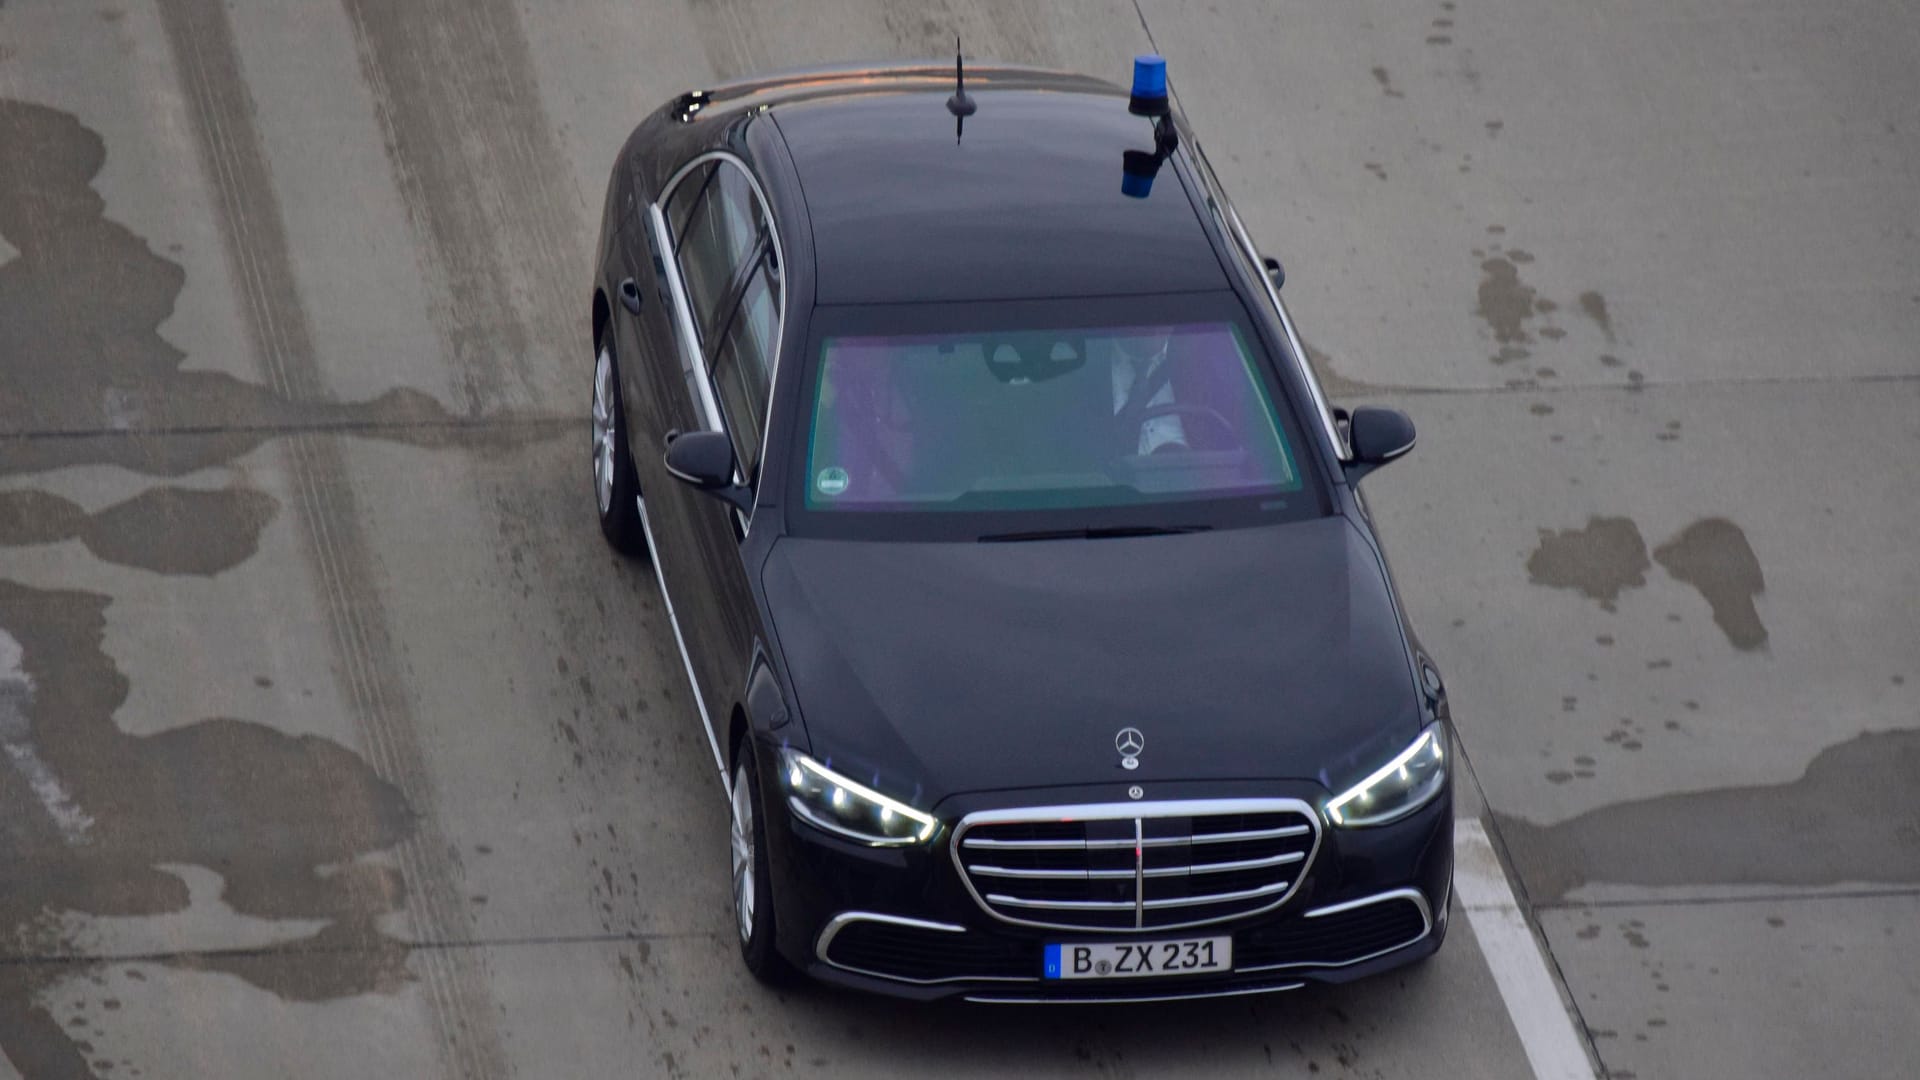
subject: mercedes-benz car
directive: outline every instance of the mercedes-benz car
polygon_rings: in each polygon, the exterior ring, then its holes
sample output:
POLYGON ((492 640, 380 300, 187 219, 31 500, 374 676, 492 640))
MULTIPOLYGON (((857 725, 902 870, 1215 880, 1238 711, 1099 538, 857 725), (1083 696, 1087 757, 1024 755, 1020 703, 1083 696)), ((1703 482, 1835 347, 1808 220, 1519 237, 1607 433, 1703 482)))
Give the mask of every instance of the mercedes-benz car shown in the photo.
POLYGON ((1280 264, 1259 254, 1145 57, 1133 91, 1090 77, 1008 67, 883 66, 776 75, 679 95, 641 122, 620 151, 607 191, 591 292, 593 479, 601 530, 617 549, 653 563, 730 820, 733 915, 746 967, 767 980, 794 974, 908 998, 994 1001, 1153 1000, 1267 992, 1360 977, 1431 956, 1447 929, 1452 837, 1450 717, 1441 678, 1408 627, 1356 482, 1413 446, 1413 424, 1399 411, 1330 405, 1280 298, 1280 264))

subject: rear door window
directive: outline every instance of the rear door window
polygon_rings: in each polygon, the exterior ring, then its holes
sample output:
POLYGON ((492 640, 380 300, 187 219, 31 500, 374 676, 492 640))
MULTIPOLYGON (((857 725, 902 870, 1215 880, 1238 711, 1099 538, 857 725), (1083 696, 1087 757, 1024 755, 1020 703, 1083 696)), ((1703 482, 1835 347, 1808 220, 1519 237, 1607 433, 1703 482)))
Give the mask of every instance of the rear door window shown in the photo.
POLYGON ((723 316, 729 312, 730 288, 736 282, 736 275, 767 230, 766 218, 744 172, 729 161, 716 162, 714 170, 688 212, 687 224, 676 239, 677 253, 695 323, 703 342, 712 340, 723 316))

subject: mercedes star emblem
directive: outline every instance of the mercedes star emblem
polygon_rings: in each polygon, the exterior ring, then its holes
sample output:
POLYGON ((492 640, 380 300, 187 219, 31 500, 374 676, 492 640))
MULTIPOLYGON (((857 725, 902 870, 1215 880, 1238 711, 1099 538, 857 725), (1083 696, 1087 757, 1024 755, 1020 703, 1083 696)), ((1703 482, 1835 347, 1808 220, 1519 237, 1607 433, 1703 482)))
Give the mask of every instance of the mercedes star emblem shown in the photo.
POLYGON ((1144 748, 1145 740, 1143 733, 1139 729, 1132 727, 1122 728, 1116 735, 1114 742, 1115 748, 1122 756, 1121 764, 1124 769, 1131 770, 1136 769, 1139 764, 1138 756, 1144 748))

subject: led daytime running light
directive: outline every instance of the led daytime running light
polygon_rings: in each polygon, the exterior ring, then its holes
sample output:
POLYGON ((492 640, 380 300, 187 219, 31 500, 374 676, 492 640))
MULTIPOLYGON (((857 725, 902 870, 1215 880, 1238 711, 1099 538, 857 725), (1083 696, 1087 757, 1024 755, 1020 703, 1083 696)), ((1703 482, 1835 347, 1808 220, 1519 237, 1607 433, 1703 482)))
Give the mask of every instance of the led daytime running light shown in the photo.
POLYGON ((926 842, 937 832, 938 819, 836 772, 800 752, 789 749, 783 752, 790 808, 807 821, 826 830, 870 845, 897 845, 926 842), (878 829, 870 833, 834 816, 844 816, 863 808, 871 810, 867 820, 877 823, 878 829), (892 831, 904 825, 912 830, 905 833, 892 831))
POLYGON ((1358 826, 1384 824, 1410 813, 1430 800, 1443 785, 1446 762, 1443 727, 1435 725, 1428 728, 1408 747, 1380 768, 1327 803, 1324 811, 1332 823, 1339 826, 1358 826), (1375 809, 1376 801, 1389 802, 1394 795, 1403 796, 1404 804, 1383 809, 1375 809), (1420 765, 1440 771, 1434 779, 1415 777, 1420 765), (1432 761, 1415 763, 1424 756, 1432 761))

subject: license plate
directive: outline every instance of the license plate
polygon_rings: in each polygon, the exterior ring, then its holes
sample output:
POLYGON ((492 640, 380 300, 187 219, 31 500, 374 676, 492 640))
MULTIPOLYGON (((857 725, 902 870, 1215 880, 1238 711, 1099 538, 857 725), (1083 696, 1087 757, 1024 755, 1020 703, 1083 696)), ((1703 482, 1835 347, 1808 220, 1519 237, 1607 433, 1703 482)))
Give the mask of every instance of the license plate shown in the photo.
POLYGON ((1221 937, 1146 942, 1048 944, 1045 949, 1044 976, 1048 979, 1090 979, 1192 975, 1230 972, 1232 968, 1232 938, 1221 937))

